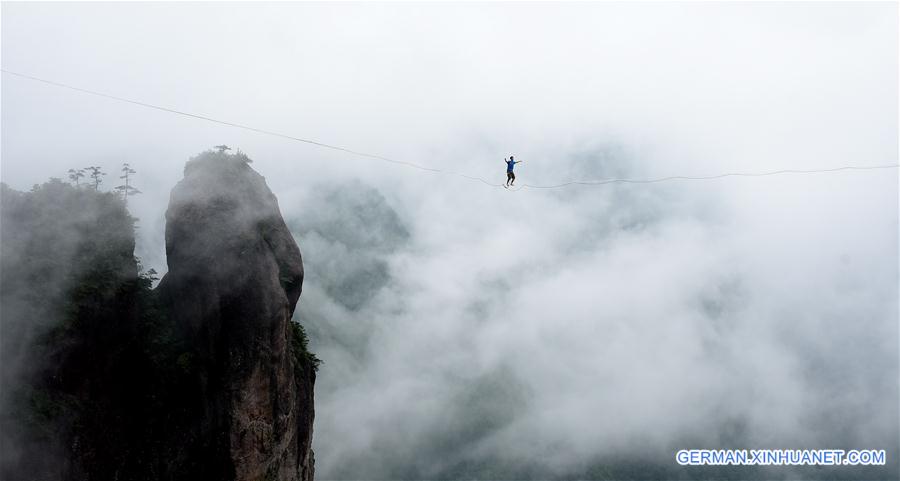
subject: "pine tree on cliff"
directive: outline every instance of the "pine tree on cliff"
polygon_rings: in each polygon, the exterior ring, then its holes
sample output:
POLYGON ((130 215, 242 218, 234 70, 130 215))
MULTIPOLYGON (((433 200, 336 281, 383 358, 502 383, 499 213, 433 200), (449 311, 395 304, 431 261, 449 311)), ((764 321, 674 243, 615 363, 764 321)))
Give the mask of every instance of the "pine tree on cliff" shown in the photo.
POLYGON ((85 175, 84 169, 68 169, 68 177, 76 187, 80 185, 80 179, 84 177, 85 175))
POLYGON ((125 203, 127 205, 128 196, 139 194, 142 192, 130 184, 131 176, 137 172, 132 169, 128 163, 123 163, 122 171, 123 175, 118 178, 124 179, 124 184, 115 187, 115 190, 122 195, 125 203))
POLYGON ((92 180, 94 189, 99 191, 99 187, 102 182, 102 176, 108 175, 102 171, 100 166, 89 166, 84 169, 90 172, 90 176, 92 180))

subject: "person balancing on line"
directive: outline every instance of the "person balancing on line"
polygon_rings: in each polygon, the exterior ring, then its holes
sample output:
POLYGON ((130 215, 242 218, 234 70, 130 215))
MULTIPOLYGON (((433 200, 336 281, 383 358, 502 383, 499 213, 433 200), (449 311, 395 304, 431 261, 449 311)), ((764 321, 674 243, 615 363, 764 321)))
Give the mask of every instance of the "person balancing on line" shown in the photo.
POLYGON ((513 170, 514 170, 514 165, 518 163, 522 163, 524 161, 515 161, 513 156, 511 155, 508 160, 505 157, 504 161, 507 165, 507 181, 504 187, 507 188, 510 186, 514 185, 515 177, 513 170))

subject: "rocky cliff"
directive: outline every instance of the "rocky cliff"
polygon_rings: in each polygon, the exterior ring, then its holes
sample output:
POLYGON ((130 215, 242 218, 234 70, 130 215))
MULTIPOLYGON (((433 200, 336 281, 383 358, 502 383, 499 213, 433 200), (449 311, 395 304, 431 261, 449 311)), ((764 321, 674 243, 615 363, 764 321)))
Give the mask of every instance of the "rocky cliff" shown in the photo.
POLYGON ((262 479, 311 480, 313 474, 312 437, 314 367, 307 358, 292 355, 293 332, 291 318, 301 292, 303 269, 300 252, 282 218, 276 199, 261 176, 251 169, 243 157, 209 152, 188 162, 184 179, 174 187, 166 217, 166 247, 169 270, 158 287, 162 304, 167 306, 175 324, 193 347, 192 360, 199 367, 194 382, 196 407, 205 414, 189 427, 195 451, 190 454, 203 465, 200 471, 219 479, 252 480, 262 479))
POLYGON ((0 317, 3 390, 0 394, 0 480, 312 480, 313 389, 317 360, 306 349, 305 333, 291 318, 301 292, 303 269, 299 248, 282 220, 277 201, 245 156, 206 152, 186 163, 184 179, 173 189, 166 217, 166 246, 169 270, 156 289, 152 289, 153 275, 142 272, 134 255, 133 220, 117 196, 53 180, 24 194, 2 186, 0 317))

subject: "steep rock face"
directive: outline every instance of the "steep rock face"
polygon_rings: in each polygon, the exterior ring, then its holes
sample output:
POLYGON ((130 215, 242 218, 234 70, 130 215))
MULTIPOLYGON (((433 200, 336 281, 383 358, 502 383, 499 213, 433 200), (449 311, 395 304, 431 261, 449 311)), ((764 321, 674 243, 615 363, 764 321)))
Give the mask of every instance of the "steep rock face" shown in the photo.
POLYGON ((155 387, 154 372, 143 355, 144 329, 140 329, 139 312, 149 307, 150 279, 138 276, 138 266, 134 257, 133 219, 117 195, 75 187, 54 179, 27 192, 17 192, 0 183, 0 379, 0 480, 78 480, 111 479, 130 467, 128 453, 153 451, 144 420, 146 391, 155 387))
POLYGON ((300 251, 280 215, 277 200, 265 184, 265 179, 248 166, 246 157, 208 152, 187 162, 184 179, 173 189, 166 217, 166 247, 169 270, 157 289, 170 320, 192 349, 180 360, 193 366, 194 373, 183 411, 201 414, 189 420, 180 437, 186 444, 181 451, 177 477, 228 480, 311 480, 313 476, 312 438, 314 365, 302 356, 297 356, 291 318, 302 289, 303 271, 300 251))

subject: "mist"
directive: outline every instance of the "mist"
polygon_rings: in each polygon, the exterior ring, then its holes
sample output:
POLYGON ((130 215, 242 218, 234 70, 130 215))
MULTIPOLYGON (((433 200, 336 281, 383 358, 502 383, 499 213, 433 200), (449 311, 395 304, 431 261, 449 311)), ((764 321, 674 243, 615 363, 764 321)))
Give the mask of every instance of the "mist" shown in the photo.
MULTIPOLYGON (((221 143, 246 152, 267 181, 302 251, 307 275, 295 318, 308 328, 311 350, 323 361, 317 378, 314 446, 320 479, 391 479, 586 474, 598 463, 635 462, 672 465, 675 450, 701 447, 886 449, 895 473, 898 450, 898 181, 896 169, 513 191, 73 92, 3 74, 0 178, 19 191, 88 164, 110 172, 101 189, 114 187, 122 161, 137 170, 129 208, 138 221, 136 253, 144 266, 165 273, 164 211, 187 158, 221 143)), ((617 177, 644 178, 897 163, 898 157, 898 6, 888 3, 511 3, 87 4, 2 4, 2 64, 5 69, 206 116, 502 182, 505 156, 516 155, 518 183, 546 184, 617 177)))

